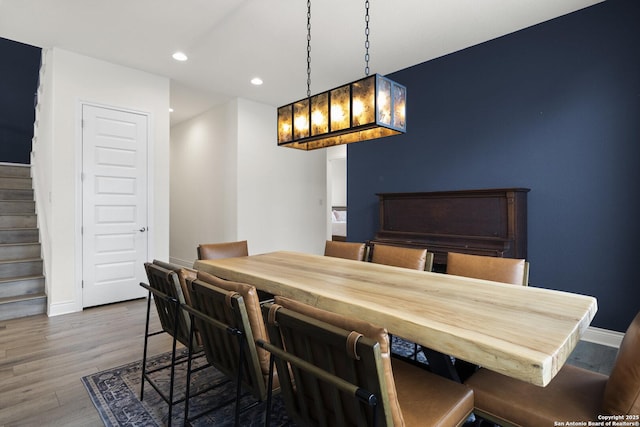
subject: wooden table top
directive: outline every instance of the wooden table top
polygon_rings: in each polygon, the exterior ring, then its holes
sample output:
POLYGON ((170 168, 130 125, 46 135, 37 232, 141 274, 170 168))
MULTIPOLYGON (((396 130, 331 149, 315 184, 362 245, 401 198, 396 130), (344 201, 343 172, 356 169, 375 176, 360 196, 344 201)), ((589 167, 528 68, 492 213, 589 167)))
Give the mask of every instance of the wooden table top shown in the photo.
POLYGON ((597 301, 593 297, 533 287, 518 286, 457 276, 412 270, 370 263, 292 252, 274 252, 254 256, 213 260, 196 261, 193 267, 226 279, 253 284, 258 289, 295 299, 340 314, 357 317, 387 328, 389 332, 438 351, 539 386, 546 386, 563 365, 597 312, 597 301))

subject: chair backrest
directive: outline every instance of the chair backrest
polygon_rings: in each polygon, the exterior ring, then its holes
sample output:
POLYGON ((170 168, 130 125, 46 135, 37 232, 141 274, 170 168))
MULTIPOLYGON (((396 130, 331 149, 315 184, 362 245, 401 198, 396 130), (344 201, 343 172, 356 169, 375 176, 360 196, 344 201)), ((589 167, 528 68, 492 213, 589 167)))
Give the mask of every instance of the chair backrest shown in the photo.
POLYGON ((374 411, 378 425, 403 425, 402 413, 399 406, 392 372, 389 339, 386 329, 361 321, 325 311, 290 299, 276 296, 273 304, 268 303, 263 305, 272 344, 280 350, 303 360, 323 371, 316 373, 302 369, 291 363, 287 365, 282 359, 276 358, 282 394, 289 414, 299 425, 343 425, 347 426, 372 425, 374 411), (345 379, 359 389, 374 395, 377 401, 375 409, 356 401, 354 396, 327 379, 335 377, 345 379))
POLYGON ((616 415, 636 415, 640 414, 640 313, 638 313, 628 328, 624 336, 613 368, 606 385, 603 400, 603 406, 602 408, 605 413, 616 415))
POLYGON ((200 244, 197 249, 198 260, 215 259, 248 256, 248 245, 246 240, 241 241, 218 243, 200 244))
MULTIPOLYGON (((192 306, 197 310, 213 318, 240 330, 246 335, 243 368, 247 374, 243 374, 244 387, 252 392, 257 399, 262 400, 266 397, 266 386, 269 370, 269 356, 266 351, 255 346, 255 339, 267 339, 267 334, 262 315, 256 288, 248 284, 224 280, 199 270, 198 278, 190 283, 193 300, 192 306)), ((208 325, 196 321, 196 325, 202 336, 203 346, 209 362, 227 375, 232 376, 237 370, 237 362, 239 354, 239 349, 236 338, 214 328, 208 327, 206 332, 199 329, 208 325)))
POLYGON ((505 258, 465 254, 459 253, 449 252, 447 256, 447 273, 455 275, 512 284, 527 286, 529 273, 529 263, 522 259, 505 258))
POLYGON ((191 324, 189 315, 180 308, 180 304, 184 304, 186 301, 180 282, 179 274, 173 269, 169 269, 159 265, 152 263, 144 263, 145 268, 150 287, 154 290, 166 295, 166 299, 156 294, 153 299, 156 306, 162 329, 184 345, 188 347, 191 324))
POLYGON ((197 271, 193 269, 158 260, 154 260, 152 263, 163 268, 173 271, 177 274, 185 302, 190 305, 191 303, 190 292, 187 285, 187 280, 196 279, 197 271))
POLYGON ((433 253, 430 253, 425 249, 410 248, 380 244, 375 244, 372 248, 371 262, 375 263, 388 265, 412 269, 431 271, 433 264, 433 253))
POLYGON ((348 259, 362 261, 365 259, 366 249, 366 245, 363 243, 335 241, 326 241, 324 255, 327 256, 348 259))

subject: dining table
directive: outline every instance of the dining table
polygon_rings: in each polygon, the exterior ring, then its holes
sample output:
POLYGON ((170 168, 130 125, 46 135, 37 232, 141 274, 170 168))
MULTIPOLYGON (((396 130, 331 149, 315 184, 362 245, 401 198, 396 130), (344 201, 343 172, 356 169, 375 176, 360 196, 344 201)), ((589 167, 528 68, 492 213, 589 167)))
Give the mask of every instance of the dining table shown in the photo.
POLYGON ((275 295, 285 296, 316 307, 344 315, 355 317, 386 328, 390 333, 442 353, 539 386, 546 386, 561 368, 596 314, 598 301, 591 296, 531 286, 519 286, 484 280, 311 254, 286 251, 279 251, 249 256, 209 260, 198 260, 193 264, 195 269, 213 274, 224 279, 252 284, 259 290, 275 295))

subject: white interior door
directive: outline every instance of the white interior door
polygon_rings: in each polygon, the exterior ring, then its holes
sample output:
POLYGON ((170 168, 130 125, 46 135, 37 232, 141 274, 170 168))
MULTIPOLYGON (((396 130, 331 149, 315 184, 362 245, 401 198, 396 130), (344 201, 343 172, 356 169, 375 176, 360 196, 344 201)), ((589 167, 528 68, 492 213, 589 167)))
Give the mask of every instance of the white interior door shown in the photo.
POLYGON ((132 299, 146 296, 146 292, 138 283, 147 281, 143 265, 147 258, 148 247, 147 192, 147 156, 148 128, 146 115, 87 105, 83 105, 82 147, 83 155, 83 172, 82 176, 83 212, 82 244, 83 248, 83 307, 87 307, 132 299))

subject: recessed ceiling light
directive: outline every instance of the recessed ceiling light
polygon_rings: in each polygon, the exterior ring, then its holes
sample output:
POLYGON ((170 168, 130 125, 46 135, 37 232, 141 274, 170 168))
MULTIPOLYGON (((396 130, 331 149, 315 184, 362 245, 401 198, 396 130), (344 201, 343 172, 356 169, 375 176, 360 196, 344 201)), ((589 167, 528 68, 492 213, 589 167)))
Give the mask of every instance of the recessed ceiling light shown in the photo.
POLYGON ((255 77, 251 79, 251 83, 254 85, 258 86, 263 84, 263 80, 258 77, 255 77))
POLYGON ((187 55, 182 52, 178 51, 179 52, 175 52, 172 56, 175 60, 180 61, 185 61, 188 59, 187 55))

